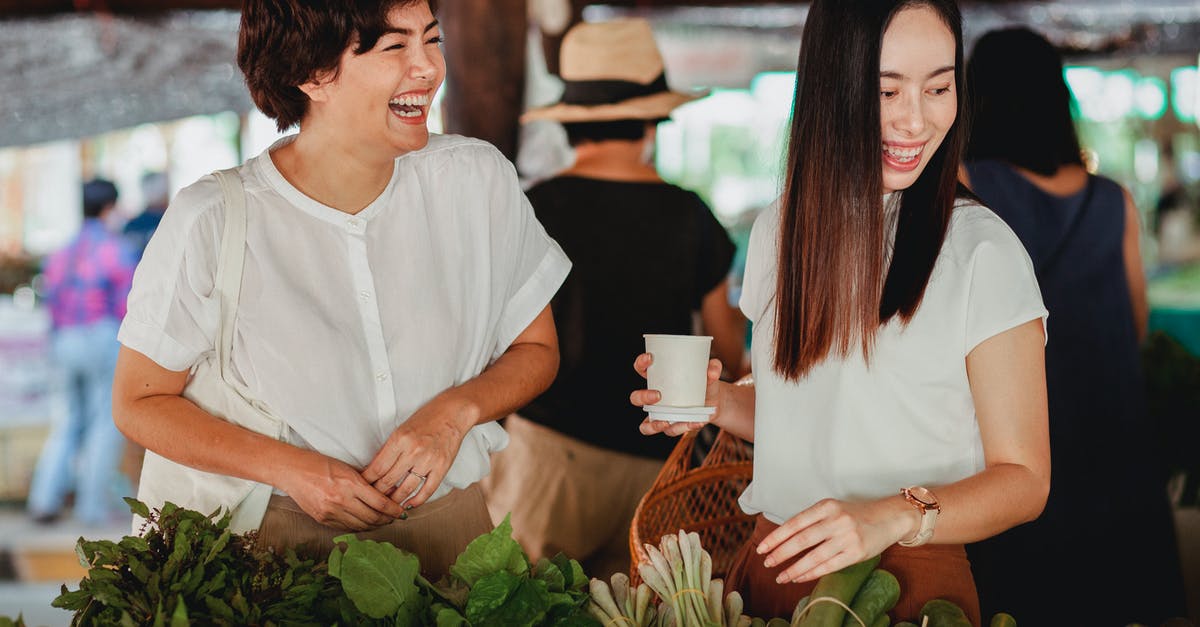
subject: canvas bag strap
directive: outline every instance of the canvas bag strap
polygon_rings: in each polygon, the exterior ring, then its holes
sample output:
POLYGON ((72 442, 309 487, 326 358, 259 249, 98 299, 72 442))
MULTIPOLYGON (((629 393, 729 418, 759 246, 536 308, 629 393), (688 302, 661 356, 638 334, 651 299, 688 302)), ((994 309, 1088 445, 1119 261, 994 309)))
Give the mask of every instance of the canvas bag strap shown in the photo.
MULTIPOLYGON (((220 315, 217 332, 216 352, 220 377, 230 390, 252 406, 259 407, 235 381, 231 371, 231 359, 236 313, 238 309, 245 253, 247 215, 244 189, 240 175, 235 168, 213 172, 221 186, 225 204, 225 216, 215 284, 220 304, 220 315)), ((259 529, 273 492, 271 486, 256 482, 250 492, 233 508, 230 529, 240 533, 259 529)), ((282 423, 266 412, 260 411, 261 415, 276 421, 276 438, 281 436, 282 423)))
POLYGON ((216 351, 221 379, 236 390, 230 371, 235 318, 239 302, 245 253, 246 223, 245 195, 240 175, 235 168, 213 172, 221 186, 225 202, 224 224, 215 283, 220 305, 220 313, 216 351))

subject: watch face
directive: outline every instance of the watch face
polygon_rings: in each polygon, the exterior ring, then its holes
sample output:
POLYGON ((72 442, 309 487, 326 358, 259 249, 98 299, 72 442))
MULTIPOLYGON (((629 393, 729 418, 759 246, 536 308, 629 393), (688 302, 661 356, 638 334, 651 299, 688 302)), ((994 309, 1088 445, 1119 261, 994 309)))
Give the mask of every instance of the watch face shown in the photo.
POLYGON ((908 489, 908 495, 927 506, 936 506, 937 504, 936 498, 930 490, 920 486, 916 486, 908 489))

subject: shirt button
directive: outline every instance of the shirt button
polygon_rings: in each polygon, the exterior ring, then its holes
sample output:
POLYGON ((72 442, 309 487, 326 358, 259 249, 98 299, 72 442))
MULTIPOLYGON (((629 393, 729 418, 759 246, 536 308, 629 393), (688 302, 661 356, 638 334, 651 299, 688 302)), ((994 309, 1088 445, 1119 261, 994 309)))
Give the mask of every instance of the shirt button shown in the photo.
POLYGON ((357 230, 361 224, 361 220, 355 218, 351 218, 346 221, 347 228, 350 230, 357 230))
POLYGON ((383 382, 389 378, 389 374, 385 371, 382 371, 378 373, 377 372, 376 377, 378 381, 383 382))
POLYGON ((371 296, 370 292, 364 290, 359 292, 359 296, 361 301, 366 302, 370 300, 371 296))

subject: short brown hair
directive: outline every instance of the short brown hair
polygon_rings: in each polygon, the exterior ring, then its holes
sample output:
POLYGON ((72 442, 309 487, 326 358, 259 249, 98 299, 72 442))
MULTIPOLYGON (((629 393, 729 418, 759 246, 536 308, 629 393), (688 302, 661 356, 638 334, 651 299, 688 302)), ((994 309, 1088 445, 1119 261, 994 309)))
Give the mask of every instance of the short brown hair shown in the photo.
POLYGON ((437 0, 378 0, 374 2, 337 0, 244 0, 240 24, 237 61, 253 101, 264 114, 274 119, 280 132, 296 124, 308 113, 309 97, 298 87, 324 72, 336 71, 343 52, 356 42, 354 54, 362 54, 373 48, 388 26, 386 18, 393 8, 426 2, 432 12, 437 12, 437 0))

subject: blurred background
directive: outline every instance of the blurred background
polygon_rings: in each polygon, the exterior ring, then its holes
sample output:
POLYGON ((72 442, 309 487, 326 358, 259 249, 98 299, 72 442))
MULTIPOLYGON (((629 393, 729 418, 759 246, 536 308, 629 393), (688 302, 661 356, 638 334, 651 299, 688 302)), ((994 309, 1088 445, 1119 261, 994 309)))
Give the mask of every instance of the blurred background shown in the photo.
MULTIPOLYGON (((258 154, 280 135, 272 122, 254 110, 235 63, 239 0, 0 0, 0 505, 0 616, 22 610, 38 624, 65 624, 67 614, 48 608, 60 582, 78 582, 69 557, 75 537, 126 533, 124 528, 91 530, 64 523, 51 527, 31 525, 22 514, 32 469, 54 415, 65 410, 49 349, 50 319, 41 297, 40 274, 45 256, 67 244, 80 229, 80 182, 99 176, 116 182, 121 195, 107 226, 118 231, 154 201, 141 187, 147 173, 164 173, 169 195, 201 176, 258 154)), ((574 22, 637 15, 652 21, 674 89, 712 89, 712 96, 685 106, 659 128, 655 160, 665 179, 701 194, 744 252, 751 222, 778 194, 799 41, 806 14, 805 2, 762 3, 634 0, 595 5, 581 0, 441 0, 448 76, 431 121, 432 130, 478 136, 494 143, 516 163, 526 184, 547 177, 571 161, 562 128, 548 122, 521 127, 516 120, 523 109, 557 101, 562 89, 554 73, 561 34, 574 22)), ((1195 0, 1140 0, 962 1, 967 46, 989 29, 1022 24, 1042 32, 1062 50, 1069 64, 1064 73, 1076 100, 1075 114, 1090 169, 1115 179, 1132 192, 1142 217, 1144 267, 1149 280, 1152 340, 1145 351, 1152 419, 1161 425, 1194 621, 1200 613, 1200 515, 1197 511, 1200 408, 1200 120, 1200 3, 1195 0)))

